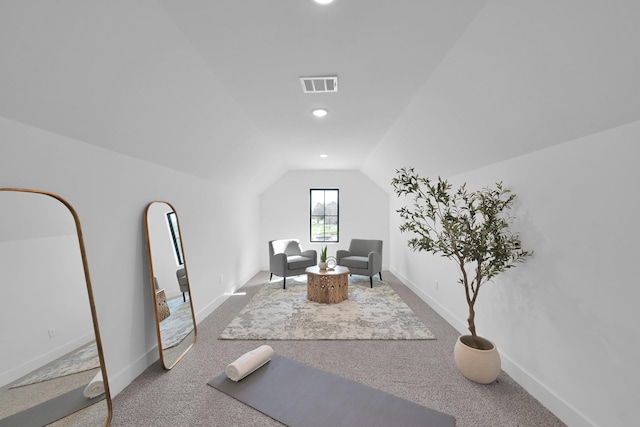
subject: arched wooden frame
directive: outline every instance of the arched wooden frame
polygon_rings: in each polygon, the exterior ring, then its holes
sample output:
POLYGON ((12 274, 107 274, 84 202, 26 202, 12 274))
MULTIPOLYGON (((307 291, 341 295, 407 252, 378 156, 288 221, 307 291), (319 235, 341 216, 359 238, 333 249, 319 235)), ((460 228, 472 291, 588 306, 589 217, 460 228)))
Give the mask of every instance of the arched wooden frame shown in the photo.
MULTIPOLYGON (((104 389, 104 397, 107 407, 107 418, 105 422, 106 427, 110 426, 113 412, 108 379, 104 357, 102 344, 96 311, 87 258, 82 229, 79 217, 75 209, 67 200, 56 194, 51 192, 40 190, 21 188, 0 188, 0 192, 16 192, 38 194, 52 198, 63 204, 69 211, 73 219, 78 240, 78 245, 80 252, 83 271, 86 284, 87 293, 90 309, 93 328, 100 366, 104 389)), ((5 205, 4 209, 11 208, 5 205)), ((66 415, 69 417, 72 413, 66 415)))
MULTIPOLYGON (((146 206, 144 218, 148 253, 149 273, 156 324, 156 330, 160 359, 164 369, 169 370, 173 368, 186 354, 195 344, 197 337, 197 332, 196 321, 191 296, 192 296, 187 266, 187 262, 182 239, 182 234, 180 228, 180 222, 175 208, 169 203, 165 201, 152 201, 146 206), (157 292, 156 283, 156 271, 160 270, 159 265, 154 260, 154 245, 157 252, 159 243, 153 243, 151 217, 153 208, 159 204, 165 204, 168 210, 175 214, 177 226, 177 231, 180 237, 177 241, 180 247, 180 251, 182 255, 182 265, 186 278, 189 296, 190 311, 193 330, 183 337, 183 342, 170 350, 163 347, 163 339, 161 329, 161 322, 165 319, 165 315, 161 312, 165 302, 159 299, 163 297, 157 292), (186 338, 193 333, 193 339, 186 342, 186 338)), ((172 247, 173 243, 167 238, 166 245, 172 247)))

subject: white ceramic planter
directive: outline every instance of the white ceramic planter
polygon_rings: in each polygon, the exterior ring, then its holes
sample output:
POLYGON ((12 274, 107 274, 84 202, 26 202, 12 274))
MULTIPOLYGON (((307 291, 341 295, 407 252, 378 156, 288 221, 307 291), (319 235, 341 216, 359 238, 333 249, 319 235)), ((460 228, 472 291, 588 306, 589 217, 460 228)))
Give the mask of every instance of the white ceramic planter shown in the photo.
POLYGON ((501 365, 500 356, 495 345, 490 341, 481 337, 476 338, 485 346, 486 350, 481 350, 471 347, 465 343, 470 343, 472 339, 471 335, 463 335, 458 338, 454 348, 454 358, 457 367, 464 377, 472 381, 483 384, 488 384, 496 380, 501 370, 501 365))
POLYGON ((320 262, 319 264, 319 268, 322 272, 323 271, 327 269, 327 263, 325 262, 320 262))

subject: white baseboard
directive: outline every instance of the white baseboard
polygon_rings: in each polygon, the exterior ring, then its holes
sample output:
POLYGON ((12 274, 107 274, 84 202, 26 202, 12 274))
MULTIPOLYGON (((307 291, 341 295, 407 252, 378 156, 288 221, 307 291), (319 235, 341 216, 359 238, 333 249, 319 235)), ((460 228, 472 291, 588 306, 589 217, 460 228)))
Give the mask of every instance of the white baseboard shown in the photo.
MULTIPOLYGON (((561 420, 569 426, 574 427, 596 427, 596 424, 592 422, 583 414, 560 397, 510 358, 508 354, 500 351, 502 365, 502 369, 516 382, 561 420)), ((424 301, 446 321, 460 333, 464 334, 468 332, 465 322, 453 315, 453 313, 432 298, 415 284, 395 269, 389 268, 390 271, 397 277, 410 289, 424 301)))
MULTIPOLYGON (((113 398, 118 394, 149 367, 159 359, 159 355, 157 345, 155 345, 144 354, 124 369, 119 372, 114 374, 107 372, 111 397, 113 398)), ((196 320, 196 324, 198 324, 207 317, 227 299, 231 295, 223 293, 208 304, 201 310, 195 313, 196 320)), ((245 283, 258 272, 252 274, 247 278, 239 281, 229 288, 232 292, 245 283)))
POLYGON ((214 310, 220 306, 230 296, 227 294, 222 294, 208 304, 201 310, 195 313, 196 320, 196 324, 200 324, 202 320, 203 320, 211 314, 212 314, 214 310))
MULTIPOLYGON (((124 369, 113 375, 107 372, 111 397, 113 398, 125 388, 149 367, 159 359, 158 347, 155 345, 144 354, 124 369)), ((196 314, 196 324, 198 324, 214 311, 218 307, 230 296, 227 295, 221 295, 196 314)))
POLYGON ((466 324, 458 318, 450 311, 434 299, 415 284, 399 272, 394 269, 390 268, 389 271, 398 278, 410 289, 442 317, 461 334, 468 333, 468 330, 466 324))
POLYGON ((510 357, 502 351, 500 352, 502 369, 515 381, 534 397, 543 405, 566 424, 572 427, 596 427, 596 424, 592 422, 583 414, 565 401, 510 358, 510 357))
POLYGON ((195 314, 196 320, 196 324, 198 324, 212 313, 217 308, 231 296, 235 292, 240 288, 250 281, 259 271, 258 270, 239 280, 234 283, 228 287, 227 291, 223 293, 216 298, 208 304, 201 310, 195 314))
POLYGON ((150 349, 144 354, 118 373, 113 374, 107 370, 107 374, 110 394, 112 399, 123 390, 136 378, 141 374, 152 364, 159 359, 159 354, 157 345, 150 349))

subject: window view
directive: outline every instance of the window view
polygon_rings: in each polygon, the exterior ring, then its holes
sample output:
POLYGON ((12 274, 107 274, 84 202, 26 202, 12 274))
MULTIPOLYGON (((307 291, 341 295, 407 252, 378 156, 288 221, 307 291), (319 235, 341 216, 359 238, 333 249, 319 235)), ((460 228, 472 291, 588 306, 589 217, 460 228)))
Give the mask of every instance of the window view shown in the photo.
POLYGON ((176 214, 172 211, 167 213, 167 219, 169 227, 176 258, 177 265, 183 265, 183 258, 181 248, 180 236, 178 227, 176 214))
POLYGON ((327 241, 334 242, 339 242, 339 189, 310 189, 310 242, 323 242, 327 241))

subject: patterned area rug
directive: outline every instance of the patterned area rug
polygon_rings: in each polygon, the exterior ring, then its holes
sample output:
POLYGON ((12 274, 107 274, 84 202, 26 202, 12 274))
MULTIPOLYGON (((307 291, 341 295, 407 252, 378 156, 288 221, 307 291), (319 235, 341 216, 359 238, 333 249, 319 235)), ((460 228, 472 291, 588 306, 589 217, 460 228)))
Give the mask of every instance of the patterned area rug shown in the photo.
POLYGON ((100 367, 96 343, 93 341, 65 355, 34 371, 11 384, 10 388, 14 388, 37 383, 81 372, 100 367))
POLYGON ((170 312, 170 316, 163 320, 160 324, 162 343, 164 349, 173 347, 180 343, 194 328, 189 298, 185 303, 181 296, 168 301, 170 312))
POLYGON ((277 340, 408 340, 436 339, 426 326, 412 311, 388 284, 374 280, 374 287, 370 288, 368 277, 354 276, 349 277, 349 299, 336 304, 321 304, 307 300, 306 275, 287 279, 287 288, 282 290, 282 281, 264 284, 247 305, 220 335, 220 339, 277 340))

